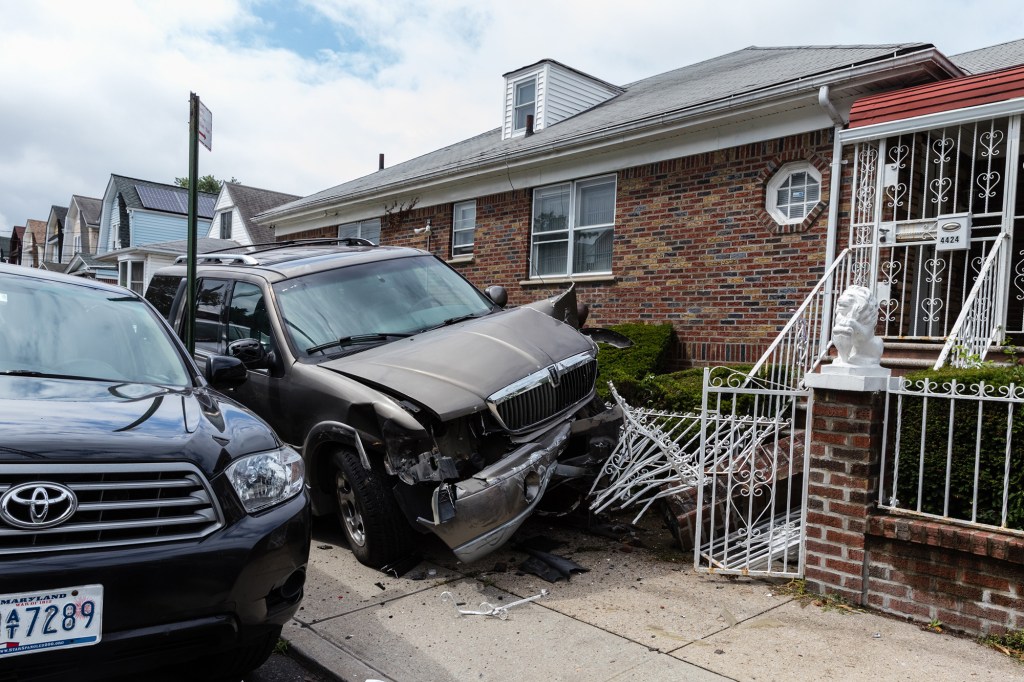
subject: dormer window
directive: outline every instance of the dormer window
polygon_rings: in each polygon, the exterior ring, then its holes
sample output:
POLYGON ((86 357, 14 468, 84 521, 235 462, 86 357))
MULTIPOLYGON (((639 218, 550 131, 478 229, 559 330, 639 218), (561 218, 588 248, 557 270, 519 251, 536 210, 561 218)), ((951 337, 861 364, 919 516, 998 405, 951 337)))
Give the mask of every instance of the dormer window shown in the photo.
POLYGON ((503 140, 524 135, 527 128, 527 118, 533 115, 533 132, 539 132, 567 118, 587 110, 621 93, 622 89, 554 61, 547 59, 505 74, 505 86, 502 135, 503 140))
POLYGON ((514 131, 516 132, 525 130, 527 126, 527 116, 535 116, 536 104, 536 77, 515 84, 514 105, 514 131))

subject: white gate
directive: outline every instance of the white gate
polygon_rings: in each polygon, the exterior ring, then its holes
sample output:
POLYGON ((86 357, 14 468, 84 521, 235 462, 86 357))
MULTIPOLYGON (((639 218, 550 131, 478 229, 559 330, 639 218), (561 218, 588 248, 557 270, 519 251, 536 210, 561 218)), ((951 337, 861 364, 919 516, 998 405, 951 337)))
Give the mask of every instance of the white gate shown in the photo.
POLYGON ((695 570, 728 574, 798 577, 803 576, 808 463, 813 392, 743 374, 713 375, 711 369, 705 370, 698 489, 695 559, 695 570))

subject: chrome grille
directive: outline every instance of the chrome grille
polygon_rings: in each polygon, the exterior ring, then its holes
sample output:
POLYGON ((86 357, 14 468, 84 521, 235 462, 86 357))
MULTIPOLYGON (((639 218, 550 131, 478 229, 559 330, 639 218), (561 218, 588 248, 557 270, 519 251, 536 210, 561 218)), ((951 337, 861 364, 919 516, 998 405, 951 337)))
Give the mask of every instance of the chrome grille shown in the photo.
POLYGON ((69 519, 56 527, 37 530, 22 530, 0 521, 0 555, 64 551, 187 540, 203 537, 223 526, 223 516, 205 476, 193 465, 185 463, 147 464, 19 464, 0 464, 0 497, 12 487, 22 483, 41 482, 58 483, 72 490, 78 499, 78 508, 69 519))
POLYGON ((490 396, 487 401, 492 412, 505 429, 513 433, 520 433, 539 426, 558 417, 579 406, 591 396, 595 386, 597 367, 595 358, 589 353, 581 353, 536 372, 490 396))

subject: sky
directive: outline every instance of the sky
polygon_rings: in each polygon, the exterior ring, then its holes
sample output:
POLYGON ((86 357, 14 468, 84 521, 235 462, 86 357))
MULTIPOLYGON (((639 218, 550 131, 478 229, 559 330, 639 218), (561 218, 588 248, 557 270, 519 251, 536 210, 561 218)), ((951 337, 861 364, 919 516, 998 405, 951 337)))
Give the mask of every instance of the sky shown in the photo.
POLYGON ((633 0, 201 0, 0 0, 0 237, 30 219, 46 220, 52 205, 67 206, 73 194, 101 198, 112 173, 166 184, 188 174, 189 94, 195 91, 212 114, 212 151, 199 147, 199 173, 256 187, 305 196, 376 171, 381 152, 389 166, 498 127, 502 109, 503 74, 548 57, 618 86, 754 45, 765 46, 928 42, 948 55, 1024 38, 1024 19, 1019 0, 859 0, 853 4, 785 0, 633 0))

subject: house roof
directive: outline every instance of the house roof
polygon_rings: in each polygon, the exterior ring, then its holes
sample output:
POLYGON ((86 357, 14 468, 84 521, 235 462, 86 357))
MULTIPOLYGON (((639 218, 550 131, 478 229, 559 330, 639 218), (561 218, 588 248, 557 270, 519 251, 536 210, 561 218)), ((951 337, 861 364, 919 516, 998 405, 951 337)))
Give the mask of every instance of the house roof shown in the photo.
POLYGON ((85 220, 86 227, 99 227, 102 205, 102 199, 73 195, 71 200, 78 204, 80 216, 85 220))
POLYGON ((1018 67, 940 82, 862 98, 854 102, 850 115, 849 128, 853 129, 864 126, 948 111, 1024 97, 1024 65, 1018 67))
POLYGON ((55 205, 51 205, 51 213, 56 219, 59 226, 63 227, 69 208, 55 205))
POLYGON ((64 273, 67 269, 70 263, 62 263, 49 261, 45 261, 39 266, 43 269, 48 271, 64 273))
POLYGON ((989 71, 993 71, 1024 64, 1024 39, 1020 39, 956 55, 949 57, 952 62, 969 74, 978 74, 989 71))
POLYGON ((250 238, 253 243, 261 243, 272 242, 274 238, 273 231, 269 228, 256 224, 252 219, 257 215, 280 205, 302 198, 296 195, 271 191, 247 186, 235 183, 225 182, 224 186, 228 189, 231 198, 242 219, 250 238))
MULTIPOLYGON (((187 215, 188 200, 188 189, 171 184, 159 183, 112 174, 111 180, 116 192, 123 196, 127 207, 135 209, 146 209, 182 215, 187 215)), ((197 211, 198 217, 209 219, 213 216, 217 195, 212 193, 198 192, 197 211)))
POLYGON ((36 244, 41 244, 45 239, 46 228, 47 222, 42 220, 28 219, 26 223, 27 232, 31 233, 36 244))
POLYGON ((794 93, 815 92, 822 84, 857 83, 868 73, 877 74, 911 62, 931 71, 934 79, 963 73, 928 43, 872 45, 791 47, 751 47, 622 86, 623 92, 609 100, 531 135, 502 140, 500 127, 411 160, 272 209, 256 217, 262 224, 296 216, 333 202, 374 195, 458 173, 468 173, 477 168, 566 149, 589 141, 613 139, 628 132, 678 125, 713 112, 723 112, 794 93))

